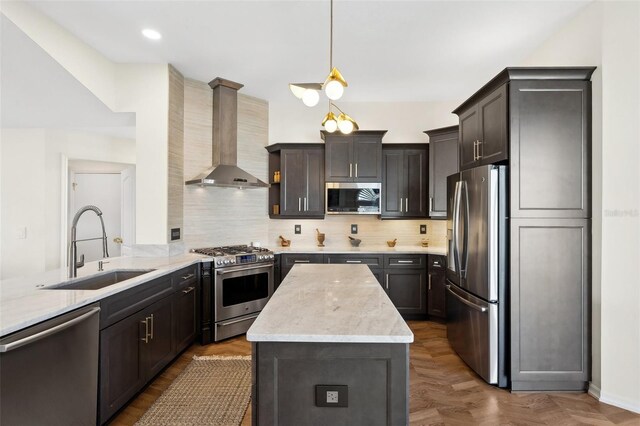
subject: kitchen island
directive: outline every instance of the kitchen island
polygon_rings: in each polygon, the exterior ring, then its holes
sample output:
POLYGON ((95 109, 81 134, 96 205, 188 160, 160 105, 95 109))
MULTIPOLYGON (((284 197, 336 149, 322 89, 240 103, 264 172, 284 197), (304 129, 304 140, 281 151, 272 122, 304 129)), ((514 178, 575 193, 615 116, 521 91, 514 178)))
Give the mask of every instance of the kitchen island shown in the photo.
POLYGON ((413 340, 413 334, 367 266, 363 265, 308 264, 294 266, 247 333, 247 340, 252 341, 253 377, 253 425, 330 424, 404 425, 408 423, 409 345, 413 340))

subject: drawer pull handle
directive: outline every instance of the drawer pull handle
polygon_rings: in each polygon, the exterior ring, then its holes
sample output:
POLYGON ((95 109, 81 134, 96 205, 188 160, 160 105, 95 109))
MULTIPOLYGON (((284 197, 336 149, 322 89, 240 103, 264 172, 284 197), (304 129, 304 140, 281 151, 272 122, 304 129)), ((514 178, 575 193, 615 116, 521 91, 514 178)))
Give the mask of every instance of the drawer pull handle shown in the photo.
POLYGON ((310 263, 310 261, 308 260, 295 260, 294 263, 310 263))
POLYGON ((188 287, 182 291, 185 295, 190 293, 195 290, 195 287, 191 286, 192 287, 188 287))
POLYGON ((412 260, 398 260, 398 263, 407 264, 412 264, 415 262, 412 260))
POLYGON ((256 314, 249 317, 244 318, 227 322, 223 323, 220 323, 216 324, 218 327, 222 327, 231 325, 247 321, 257 318, 259 314, 256 314))
POLYGON ((347 260, 346 263, 355 263, 359 264, 363 262, 360 260, 347 260))
POLYGON ((187 280, 194 277, 196 275, 194 274, 188 274, 185 276, 180 277, 184 280, 187 280))

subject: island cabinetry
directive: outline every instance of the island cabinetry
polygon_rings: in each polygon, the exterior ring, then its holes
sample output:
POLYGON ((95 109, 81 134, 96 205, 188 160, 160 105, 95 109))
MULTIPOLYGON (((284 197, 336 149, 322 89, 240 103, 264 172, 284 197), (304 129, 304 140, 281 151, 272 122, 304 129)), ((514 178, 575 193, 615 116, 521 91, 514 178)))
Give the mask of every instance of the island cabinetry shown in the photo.
POLYGON ((507 112, 507 103, 508 85, 504 84, 474 103, 466 103, 454 111, 459 117, 459 129, 460 171, 483 165, 496 163, 508 159, 508 144, 507 131, 508 127, 507 112))
POLYGON ((321 131, 321 136, 325 143, 325 178, 327 182, 382 182, 382 139, 387 131, 357 131, 347 135, 332 133, 321 131))
POLYGON ((383 255, 379 254, 326 254, 324 257, 324 263, 331 264, 366 264, 381 285, 383 282, 383 266, 384 264, 383 255))
POLYGON ((429 318, 435 318, 446 319, 446 308, 445 265, 446 259, 444 256, 428 255, 428 261, 427 301, 429 318))
POLYGON ((429 136, 429 190, 428 213, 430 218, 435 219, 445 219, 447 214, 447 177, 459 171, 459 152, 458 147, 459 125, 430 130, 424 132, 429 136))
POLYGON ((104 299, 100 303, 104 315, 100 327, 100 364, 99 368, 98 423, 105 423, 183 350, 195 340, 197 334, 199 294, 199 276, 196 264, 104 299))
POLYGON ((383 146, 383 178, 382 205, 381 218, 416 218, 428 216, 427 196, 428 174, 428 148, 426 144, 388 144, 383 146))
POLYGON ((384 281, 383 286, 389 297, 394 304, 400 314, 406 319, 422 319, 426 318, 427 310, 427 275, 426 262, 427 260, 425 255, 385 255, 384 281))
POLYGON ((271 218, 323 218, 325 207, 324 199, 325 169, 324 163, 325 159, 324 147, 320 144, 275 144, 267 147, 269 154, 269 172, 270 176, 269 203, 270 209, 269 213, 271 218))
POLYGON ((294 265, 299 264, 319 264, 324 263, 324 258, 323 254, 291 254, 287 253, 281 255, 280 269, 281 273, 281 281, 284 279, 294 265))

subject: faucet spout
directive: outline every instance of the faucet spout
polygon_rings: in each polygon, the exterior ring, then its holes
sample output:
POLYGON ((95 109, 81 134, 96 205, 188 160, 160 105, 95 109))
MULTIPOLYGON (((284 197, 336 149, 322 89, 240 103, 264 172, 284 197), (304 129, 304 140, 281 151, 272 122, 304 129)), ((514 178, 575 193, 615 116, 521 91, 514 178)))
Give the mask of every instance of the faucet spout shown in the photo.
POLYGON ((103 258, 109 257, 107 243, 107 237, 103 219, 103 212, 97 207, 90 204, 79 209, 72 221, 70 234, 69 257, 69 278, 75 278, 77 275, 77 268, 84 266, 84 255, 82 255, 79 262, 77 258, 77 243, 78 241, 76 235, 78 221, 83 214, 88 211, 93 211, 98 217, 100 219, 102 231, 102 237, 92 238, 93 239, 101 239, 103 248, 103 258))

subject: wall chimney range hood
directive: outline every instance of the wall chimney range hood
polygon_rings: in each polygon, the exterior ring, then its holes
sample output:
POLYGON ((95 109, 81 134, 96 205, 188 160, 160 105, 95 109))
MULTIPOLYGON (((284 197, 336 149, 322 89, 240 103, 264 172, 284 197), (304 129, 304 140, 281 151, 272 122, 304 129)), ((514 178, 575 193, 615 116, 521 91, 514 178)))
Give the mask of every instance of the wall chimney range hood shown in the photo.
POLYGON ((208 84, 213 90, 213 124, 212 128, 213 158, 213 167, 191 180, 185 181, 186 185, 192 185, 243 188, 268 188, 269 185, 237 166, 237 91, 244 85, 217 77, 208 84))

